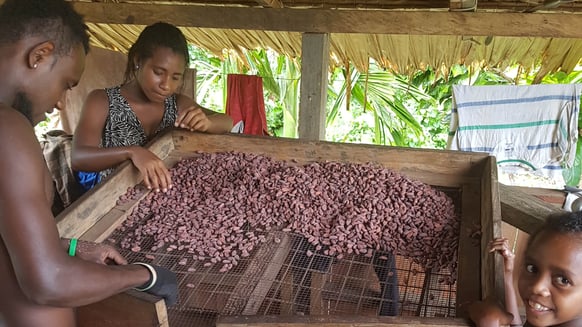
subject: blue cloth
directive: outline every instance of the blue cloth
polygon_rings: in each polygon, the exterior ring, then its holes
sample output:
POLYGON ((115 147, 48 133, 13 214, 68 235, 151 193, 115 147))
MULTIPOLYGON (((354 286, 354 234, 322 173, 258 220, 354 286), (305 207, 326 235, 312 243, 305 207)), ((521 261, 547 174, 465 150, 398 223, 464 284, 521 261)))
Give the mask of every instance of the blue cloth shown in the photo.
POLYGON ((85 192, 91 189, 97 185, 100 181, 101 177, 99 172, 87 172, 77 171, 79 172, 75 172, 75 177, 77 181, 81 186, 85 192))

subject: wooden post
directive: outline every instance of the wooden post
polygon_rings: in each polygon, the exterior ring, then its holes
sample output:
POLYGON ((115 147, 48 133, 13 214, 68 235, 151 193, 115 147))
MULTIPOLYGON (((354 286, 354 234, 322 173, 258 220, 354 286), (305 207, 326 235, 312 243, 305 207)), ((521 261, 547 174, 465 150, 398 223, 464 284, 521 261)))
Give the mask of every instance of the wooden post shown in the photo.
POLYGON ((302 62, 301 75, 300 106, 298 122, 298 134, 300 139, 317 140, 325 140, 326 97, 327 92, 328 78, 327 80, 329 57, 329 34, 313 33, 304 33, 302 39, 302 62))
POLYGON ((502 220, 501 215, 500 199, 498 186, 497 165, 495 157, 491 156, 489 160, 485 162, 485 172, 481 180, 481 192, 482 202, 490 203, 490 206, 482 206, 481 211, 481 279, 482 299, 492 296, 498 299, 503 303, 505 302, 504 291, 503 259, 501 255, 496 255, 486 251, 489 242, 494 239, 501 237, 501 224, 502 220))

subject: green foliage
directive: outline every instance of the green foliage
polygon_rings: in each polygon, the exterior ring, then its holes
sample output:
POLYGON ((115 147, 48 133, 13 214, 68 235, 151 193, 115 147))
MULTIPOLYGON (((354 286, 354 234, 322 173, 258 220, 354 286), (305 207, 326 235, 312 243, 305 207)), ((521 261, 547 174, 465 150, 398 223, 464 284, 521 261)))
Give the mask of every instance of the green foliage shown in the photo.
POLYGON ((365 75, 352 68, 350 74, 349 83, 347 78, 347 69, 338 67, 331 75, 328 96, 329 107, 326 121, 328 129, 339 128, 339 133, 327 133, 332 141, 350 141, 371 143, 407 146, 407 138, 403 135, 418 136, 422 134, 422 127, 406 105, 403 100, 408 97, 413 98, 422 98, 427 97, 422 91, 410 85, 400 76, 382 70, 373 65, 365 75), (342 125, 347 116, 340 113, 342 108, 348 106, 348 88, 350 92, 350 111, 353 111, 351 128, 342 125), (365 126, 366 119, 356 119, 362 115, 369 115, 367 121, 370 126, 365 126))
POLYGON ((245 63, 241 62, 239 57, 225 53, 223 58, 219 58, 199 48, 191 46, 191 63, 197 70, 197 77, 198 101, 203 105, 218 111, 223 111, 226 106, 226 83, 228 74, 251 74, 261 76, 263 81, 268 132, 274 136, 296 137, 296 133, 300 71, 296 60, 261 49, 243 51, 245 63))
MULTIPOLYGON (((329 141, 363 143, 444 149, 447 143, 451 109, 453 85, 486 85, 519 84, 531 84, 535 77, 535 73, 526 73, 515 68, 508 72, 500 72, 494 69, 469 67, 461 65, 453 66, 447 74, 431 68, 407 76, 384 70, 371 61, 367 74, 358 72, 353 66, 336 68, 330 72, 327 98, 326 137, 329 141)), ((224 98, 226 87, 225 76, 229 73, 240 73, 257 74, 263 78, 267 120, 269 132, 274 136, 296 137, 299 94, 300 62, 298 58, 294 59, 265 50, 243 50, 245 64, 227 54, 222 60, 199 50, 192 52, 194 65, 198 70, 199 99, 208 100, 212 92, 219 92, 224 98)), ((568 74, 561 72, 548 75, 543 79, 542 83, 582 83, 582 70, 568 74)))

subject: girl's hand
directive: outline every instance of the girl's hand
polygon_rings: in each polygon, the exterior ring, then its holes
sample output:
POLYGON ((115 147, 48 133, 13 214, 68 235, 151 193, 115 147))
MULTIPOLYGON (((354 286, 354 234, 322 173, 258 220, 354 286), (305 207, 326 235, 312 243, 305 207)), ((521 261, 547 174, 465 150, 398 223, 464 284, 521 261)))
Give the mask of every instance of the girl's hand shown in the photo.
POLYGON ((175 126, 193 131, 207 132, 210 128, 212 124, 208 117, 200 107, 196 105, 194 105, 186 109, 181 110, 175 122, 175 126))
POLYGON ((136 147, 132 147, 131 152, 131 159, 134 165, 140 172, 142 174, 144 183, 147 188, 165 192, 172 187, 171 175, 163 161, 147 149, 138 146, 136 147))
POLYGON ((494 240, 489 243, 488 248, 489 252, 498 252, 503 256, 504 260, 504 268, 506 273, 512 273, 514 269, 514 262, 515 256, 509 245, 508 239, 504 238, 499 238, 494 240))

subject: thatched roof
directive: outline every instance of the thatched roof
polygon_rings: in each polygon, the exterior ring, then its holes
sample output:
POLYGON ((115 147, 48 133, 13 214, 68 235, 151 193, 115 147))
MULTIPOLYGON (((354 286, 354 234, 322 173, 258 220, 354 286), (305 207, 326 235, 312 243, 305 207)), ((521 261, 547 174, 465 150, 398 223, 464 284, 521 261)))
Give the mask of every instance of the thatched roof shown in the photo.
POLYGON ((89 3, 75 1, 75 5, 88 19, 94 45, 126 52, 146 24, 163 20, 180 26, 190 42, 218 54, 224 49, 239 50, 243 48, 270 48, 278 52, 292 56, 301 55, 302 32, 329 32, 332 63, 340 66, 350 61, 360 70, 366 70, 368 58, 372 58, 384 66, 404 73, 428 66, 446 68, 457 63, 504 68, 516 63, 528 68, 537 63, 543 65, 540 77, 549 72, 560 70, 570 72, 582 59, 582 0, 489 1, 465 0, 438 1, 420 0, 317 0, 313 1, 273 0, 237 1, 233 0, 149 1, 108 1, 102 0, 89 3))

